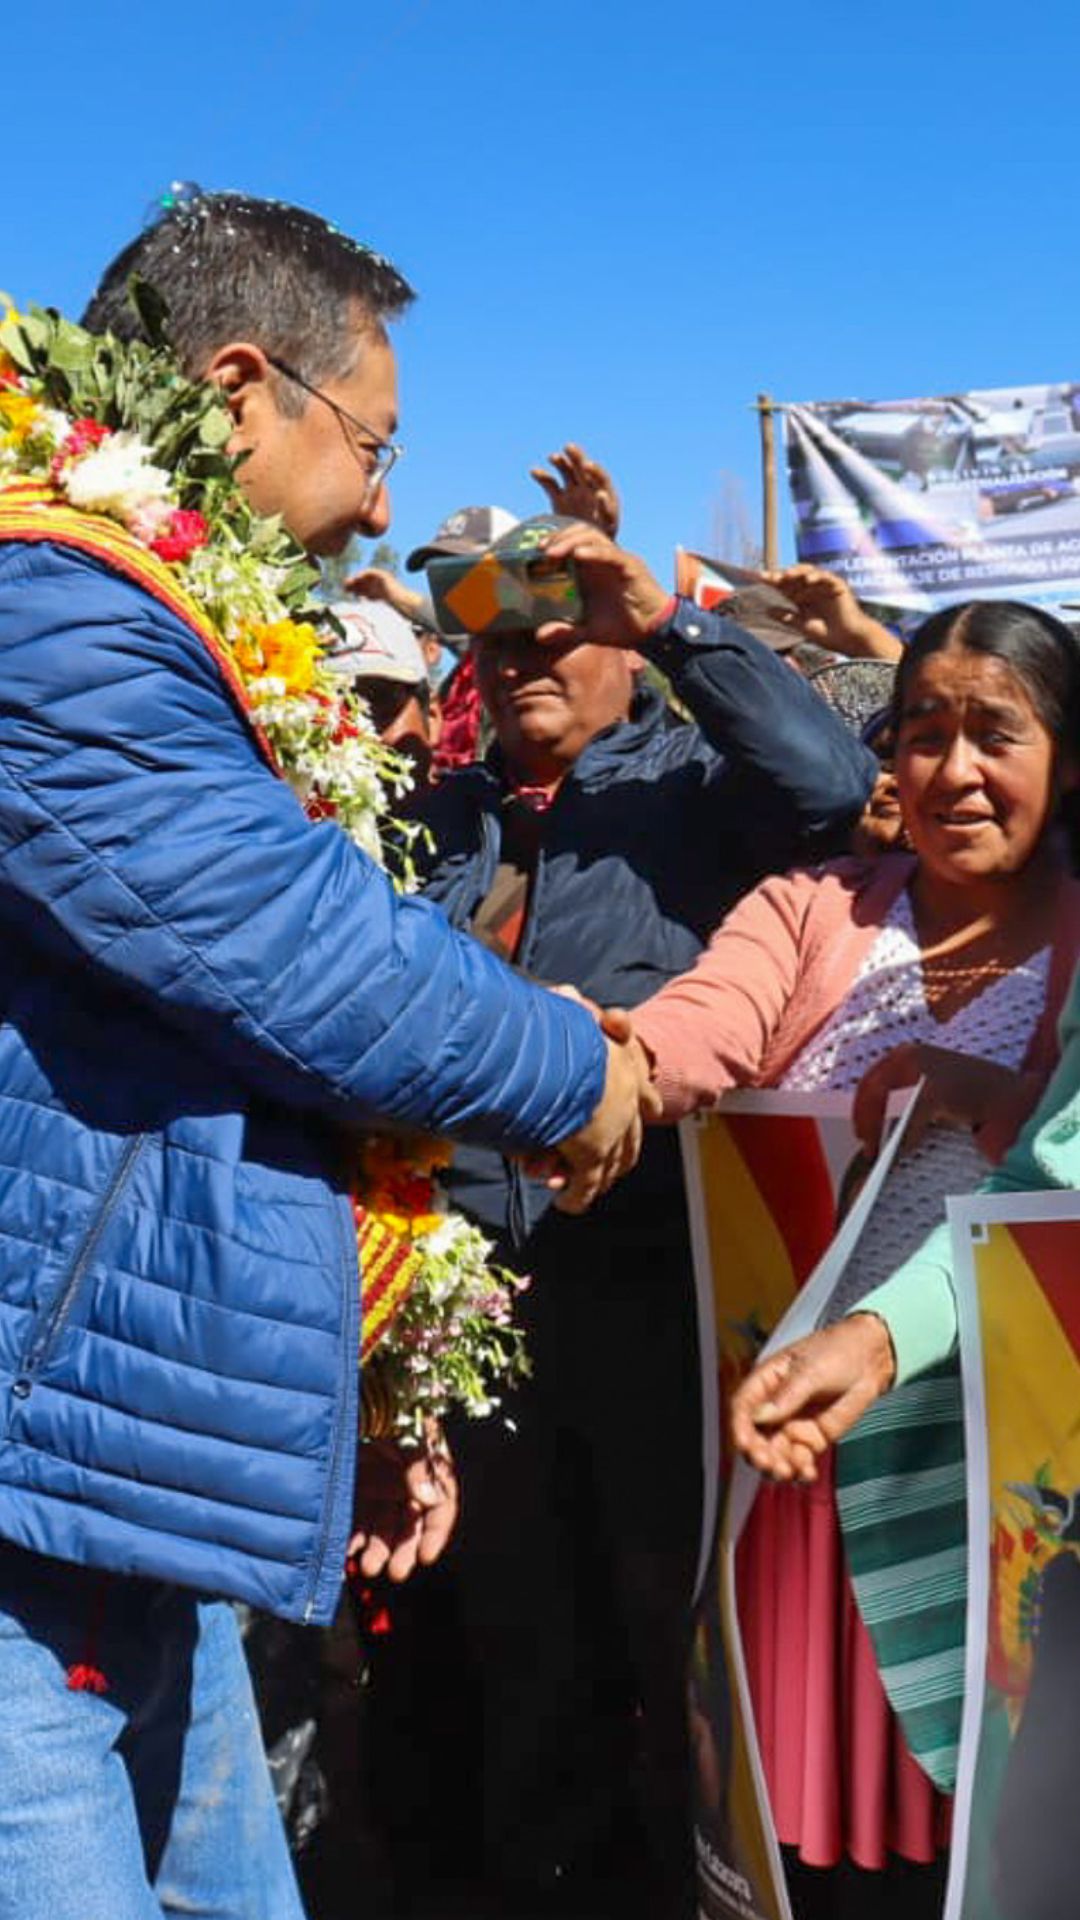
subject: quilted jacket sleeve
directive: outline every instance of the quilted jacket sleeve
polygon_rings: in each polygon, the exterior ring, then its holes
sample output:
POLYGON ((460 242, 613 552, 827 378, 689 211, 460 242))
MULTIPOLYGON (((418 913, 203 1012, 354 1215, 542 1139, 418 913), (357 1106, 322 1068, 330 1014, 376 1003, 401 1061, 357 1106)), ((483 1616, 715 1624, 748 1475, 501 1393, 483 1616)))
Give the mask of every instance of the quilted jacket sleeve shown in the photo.
POLYGON ((844 851, 879 770, 873 755, 852 734, 805 680, 764 644, 724 615, 681 598, 671 619, 643 649, 671 679, 676 692, 692 714, 714 756, 709 783, 710 811, 701 828, 723 837, 726 859, 737 868, 745 863, 760 874, 844 851))
POLYGON ((604 1047, 587 1012, 523 982, 421 900, 399 898, 384 875, 332 826, 307 823, 292 792, 263 765, 247 726, 199 640, 158 603, 89 559, 54 547, 0 546, 0 925, 103 970, 214 1052, 259 1092, 357 1126, 382 1118, 512 1147, 551 1144, 584 1123, 603 1089, 604 1047))

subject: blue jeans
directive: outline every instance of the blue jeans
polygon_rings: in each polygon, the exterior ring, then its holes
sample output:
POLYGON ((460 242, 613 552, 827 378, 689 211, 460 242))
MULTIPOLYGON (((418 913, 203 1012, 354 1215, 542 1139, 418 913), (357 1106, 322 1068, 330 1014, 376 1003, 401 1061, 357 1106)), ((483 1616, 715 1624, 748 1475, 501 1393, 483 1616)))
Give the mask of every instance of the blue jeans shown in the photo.
POLYGON ((164 1914, 198 1915, 201 1920, 304 1920, 293 1869, 270 1784, 247 1670, 232 1608, 159 1583, 100 1574, 0 1544, 0 1920, 161 1920, 164 1914), (106 1692, 70 1690, 68 1670, 87 1663, 103 1675, 106 1692))

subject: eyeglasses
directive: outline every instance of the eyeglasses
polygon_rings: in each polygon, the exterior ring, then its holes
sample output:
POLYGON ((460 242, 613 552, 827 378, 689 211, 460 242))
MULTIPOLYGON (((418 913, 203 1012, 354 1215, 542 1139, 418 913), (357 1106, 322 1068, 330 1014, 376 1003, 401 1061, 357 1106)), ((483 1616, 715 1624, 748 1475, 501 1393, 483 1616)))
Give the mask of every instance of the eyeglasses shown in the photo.
POLYGON ((366 499, 374 497, 386 482, 392 469, 405 450, 403 446, 382 439, 367 425, 349 412, 318 387, 309 382, 286 363, 268 354, 267 361, 275 370, 328 407, 337 419, 348 447, 360 463, 368 466, 366 499))

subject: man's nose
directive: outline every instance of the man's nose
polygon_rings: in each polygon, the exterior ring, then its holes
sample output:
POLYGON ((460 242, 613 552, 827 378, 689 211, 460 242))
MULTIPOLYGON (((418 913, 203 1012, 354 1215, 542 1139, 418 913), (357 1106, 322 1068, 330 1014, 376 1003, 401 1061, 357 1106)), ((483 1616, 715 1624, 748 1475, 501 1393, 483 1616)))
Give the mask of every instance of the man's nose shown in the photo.
POLYGON ((377 538, 385 534, 390 526, 391 518, 391 506, 388 486, 382 481, 376 491, 365 498, 362 504, 361 514, 358 520, 358 531, 368 537, 377 538))

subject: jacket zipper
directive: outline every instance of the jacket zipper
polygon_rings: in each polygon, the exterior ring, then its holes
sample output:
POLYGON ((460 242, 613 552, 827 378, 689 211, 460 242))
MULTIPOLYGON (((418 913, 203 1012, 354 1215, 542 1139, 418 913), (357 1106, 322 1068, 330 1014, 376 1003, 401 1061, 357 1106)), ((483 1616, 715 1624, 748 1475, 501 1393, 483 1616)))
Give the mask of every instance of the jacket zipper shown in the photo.
POLYGON ((36 1377, 63 1330, 78 1290, 131 1169, 147 1142, 147 1134, 133 1136, 124 1148, 105 1193, 98 1211, 73 1261, 68 1278, 24 1356, 20 1373, 13 1381, 11 1391, 18 1398, 28 1398, 36 1377))
POLYGON ((359 1370, 359 1339, 353 1354, 349 1352, 348 1332, 351 1319, 349 1289, 354 1285, 351 1254, 345 1239, 340 1208, 335 1206, 336 1227, 343 1257, 342 1266, 343 1283, 341 1300, 340 1347, 337 1406, 326 1484, 326 1499, 314 1557, 308 1595, 303 1614, 304 1623, 309 1623, 315 1610, 316 1596, 334 1515, 336 1489, 339 1478, 344 1435, 345 1414, 348 1403, 348 1366, 359 1370))

